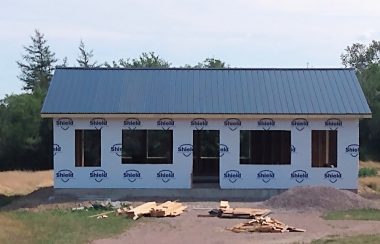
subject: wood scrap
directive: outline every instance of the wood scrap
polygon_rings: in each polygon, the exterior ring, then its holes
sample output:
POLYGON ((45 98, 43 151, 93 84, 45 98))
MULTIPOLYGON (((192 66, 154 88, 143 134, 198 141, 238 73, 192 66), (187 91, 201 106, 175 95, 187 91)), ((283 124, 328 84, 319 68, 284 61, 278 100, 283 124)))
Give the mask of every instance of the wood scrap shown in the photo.
POLYGON ((219 217, 230 218, 251 218, 262 217, 266 216, 272 212, 268 209, 264 209, 246 208, 229 208, 224 210, 222 209, 221 208, 221 213, 219 217))
POLYGON ((108 214, 115 212, 114 210, 110 211, 109 211, 97 214, 89 216, 87 217, 91 218, 100 216, 108 214))
POLYGON ((168 217, 168 216, 172 217, 180 215, 187 207, 188 206, 183 206, 182 203, 168 201, 151 209, 150 214, 150 216, 155 217, 168 217))
POLYGON ((246 223, 242 223, 234 226, 231 228, 227 228, 227 229, 237 233, 244 232, 261 232, 274 233, 295 232, 304 232, 307 230, 297 228, 290 226, 287 225, 273 218, 269 217, 256 217, 256 218, 246 223))
POLYGON ((108 215, 102 214, 104 215, 97 216, 97 219, 101 219, 108 218, 108 215))
POLYGON ((271 213, 271 210, 267 209, 246 208, 231 208, 228 201, 221 201, 220 204, 219 209, 213 209, 209 211, 209 215, 224 218, 246 218, 250 219, 258 217, 264 217, 271 213))
POLYGON ((220 205, 219 208, 222 209, 229 209, 230 207, 229 202, 227 201, 220 201, 220 205))
POLYGON ((126 212, 127 216, 132 217, 134 220, 144 215, 145 215, 149 214, 151 209, 156 206, 156 202, 148 202, 129 210, 126 212))
POLYGON ((116 215, 126 215, 129 210, 131 210, 131 208, 122 207, 124 208, 120 208, 116 210, 116 215))
POLYGON ((116 210, 116 214, 119 215, 125 215, 134 219, 135 220, 142 216, 155 217, 174 217, 179 215, 183 213, 183 212, 187 207, 188 206, 184 206, 182 203, 175 201, 167 201, 158 205, 157 204, 156 202, 148 202, 131 209, 125 208, 120 208, 116 210))

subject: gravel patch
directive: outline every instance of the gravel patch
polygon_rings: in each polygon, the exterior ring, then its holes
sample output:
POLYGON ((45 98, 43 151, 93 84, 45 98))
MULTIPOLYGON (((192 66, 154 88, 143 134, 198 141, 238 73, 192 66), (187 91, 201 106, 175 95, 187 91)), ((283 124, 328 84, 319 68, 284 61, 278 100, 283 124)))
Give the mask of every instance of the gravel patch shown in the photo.
POLYGON ((311 209, 323 211, 326 210, 342 210, 364 208, 379 208, 378 204, 370 200, 364 198, 357 194, 350 191, 336 189, 331 187, 315 186, 307 186, 305 187, 298 187, 292 188, 278 195, 272 197, 263 203, 264 205, 273 208, 278 208, 300 210, 306 210, 311 209))

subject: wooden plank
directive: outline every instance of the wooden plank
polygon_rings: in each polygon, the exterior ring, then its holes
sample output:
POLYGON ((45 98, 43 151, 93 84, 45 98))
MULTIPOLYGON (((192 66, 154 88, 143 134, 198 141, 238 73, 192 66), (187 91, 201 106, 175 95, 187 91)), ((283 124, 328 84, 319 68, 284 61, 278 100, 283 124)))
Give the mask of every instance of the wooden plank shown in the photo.
POLYGON ((183 210, 187 208, 187 205, 186 207, 181 204, 182 203, 176 202, 166 202, 166 203, 159 206, 158 206, 150 211, 151 216, 154 217, 155 217, 176 216, 180 214, 183 210))
POLYGON ((187 209, 187 206, 183 206, 183 205, 181 206, 177 209, 172 211, 171 214, 171 216, 177 216, 183 213, 184 210, 187 209))
POLYGON ((147 202, 132 209, 128 211, 127 210, 127 215, 131 217, 145 215, 145 214, 149 214, 151 209, 156 206, 156 202, 147 202))
POLYGON ((165 213, 165 216, 176 216, 180 214, 184 206, 180 203, 175 203, 177 204, 173 204, 169 207, 167 209, 165 213))
POLYGON ((307 232, 305 231, 307 230, 298 228, 292 227, 288 227, 288 230, 291 232, 307 232))
POLYGON ((101 213, 95 215, 87 216, 90 218, 96 217, 104 215, 115 212, 114 210, 110 211, 109 211, 101 213))
POLYGON ((220 201, 220 207, 218 208, 222 209, 226 209, 230 208, 229 202, 227 201, 220 201))
POLYGON ((281 231, 282 233, 287 232, 288 232, 288 226, 287 225, 283 227, 281 231))
POLYGON ((165 211, 165 209, 169 207, 172 203, 171 201, 167 201, 159 205, 152 208, 151 208, 150 212, 150 216, 155 217, 163 217, 163 215, 165 211))
POLYGON ((157 209, 166 208, 172 204, 173 203, 175 203, 171 201, 167 201, 163 203, 154 207, 154 209, 157 209))
POLYGON ((151 209, 150 214, 150 216, 155 217, 164 217, 166 215, 167 211, 166 211, 168 208, 169 207, 173 204, 171 201, 168 201, 164 203, 151 209))
POLYGON ((274 233, 295 232, 303 232, 307 231, 303 229, 294 228, 296 227, 289 226, 277 220, 270 217, 259 217, 257 218, 252 220, 246 223, 242 223, 231 228, 229 230, 236 232, 259 232, 274 233))
POLYGON ((254 218, 268 215, 270 212, 271 211, 266 209, 262 210, 260 208, 259 212, 257 209, 243 208, 230 208, 228 209, 222 210, 222 212, 219 217, 226 218, 254 218))

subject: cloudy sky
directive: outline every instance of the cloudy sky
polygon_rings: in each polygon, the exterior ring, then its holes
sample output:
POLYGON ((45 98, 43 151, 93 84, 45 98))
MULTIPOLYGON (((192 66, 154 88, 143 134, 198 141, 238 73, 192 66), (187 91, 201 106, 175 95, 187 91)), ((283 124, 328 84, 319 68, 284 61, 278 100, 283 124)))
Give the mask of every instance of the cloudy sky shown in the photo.
POLYGON ((30 43, 30 37, 35 29, 41 30, 58 59, 68 57, 69 65, 74 65, 79 43, 82 38, 88 48, 94 50, 95 59, 101 62, 130 57, 137 57, 142 51, 153 51, 176 66, 187 64, 194 64, 208 57, 220 58, 232 67, 304 67, 308 65, 314 67, 341 67, 340 55, 347 46, 355 42, 366 43, 380 39, 380 0, 282 0, 237 0, 233 1, 221 0, 158 0, 135 0, 110 0, 106 1, 88 0, 67 0, 63 1, 45 0, 2 0, 0 11, 0 100, 5 94, 20 93, 23 84, 17 79, 19 71, 15 61, 20 60, 23 51, 22 46, 30 43))

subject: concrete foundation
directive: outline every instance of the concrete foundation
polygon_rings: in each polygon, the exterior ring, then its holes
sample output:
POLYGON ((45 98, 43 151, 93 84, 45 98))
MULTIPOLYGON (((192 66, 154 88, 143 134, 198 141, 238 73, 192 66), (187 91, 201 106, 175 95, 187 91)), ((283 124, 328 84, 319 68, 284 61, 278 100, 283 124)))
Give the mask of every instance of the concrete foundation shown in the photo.
POLYGON ((286 189, 226 189, 210 188, 200 187, 202 188, 184 189, 95 189, 75 188, 55 189, 55 195, 71 195, 81 200, 111 199, 112 200, 153 200, 157 201, 162 200, 200 201, 218 201, 222 200, 249 201, 262 201, 280 193, 286 191, 286 189))

